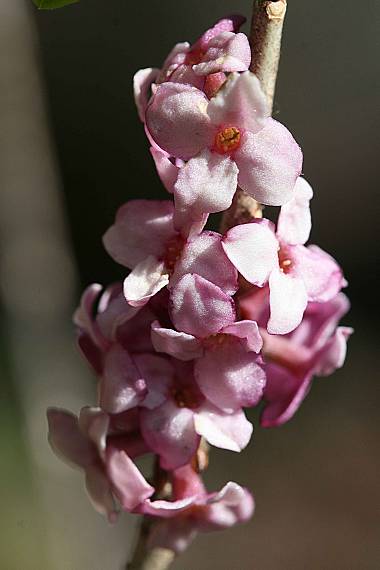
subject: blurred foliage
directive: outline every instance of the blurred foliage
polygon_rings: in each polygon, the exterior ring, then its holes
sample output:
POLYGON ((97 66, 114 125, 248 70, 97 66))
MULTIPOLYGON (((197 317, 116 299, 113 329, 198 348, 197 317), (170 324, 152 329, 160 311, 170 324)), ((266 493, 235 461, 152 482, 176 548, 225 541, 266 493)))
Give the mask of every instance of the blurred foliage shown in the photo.
POLYGON ((63 7, 70 4, 76 3, 80 0, 33 0, 33 2, 37 7, 39 9, 53 9, 63 7))

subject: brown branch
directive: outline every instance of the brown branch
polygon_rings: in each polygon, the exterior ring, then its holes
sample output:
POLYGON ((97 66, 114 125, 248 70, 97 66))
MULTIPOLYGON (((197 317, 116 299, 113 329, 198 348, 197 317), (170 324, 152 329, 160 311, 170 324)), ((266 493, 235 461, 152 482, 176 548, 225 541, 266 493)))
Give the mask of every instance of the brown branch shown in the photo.
POLYGON ((132 560, 126 565, 126 570, 166 570, 173 563, 176 554, 171 550, 163 548, 157 547, 150 549, 148 548, 147 544, 152 527, 154 523, 150 517, 144 517, 140 527, 138 540, 134 551, 132 560))
MULTIPOLYGON (((264 92, 267 98, 270 109, 272 111, 277 74, 280 56, 282 31, 287 5, 286 0, 277 0, 273 1, 263 0, 254 0, 250 35, 249 39, 251 47, 252 57, 250 69, 259 79, 264 92)), ((220 229, 223 233, 238 223, 244 223, 255 217, 262 217, 262 206, 242 190, 238 189, 234 197, 233 203, 223 216, 220 229)))

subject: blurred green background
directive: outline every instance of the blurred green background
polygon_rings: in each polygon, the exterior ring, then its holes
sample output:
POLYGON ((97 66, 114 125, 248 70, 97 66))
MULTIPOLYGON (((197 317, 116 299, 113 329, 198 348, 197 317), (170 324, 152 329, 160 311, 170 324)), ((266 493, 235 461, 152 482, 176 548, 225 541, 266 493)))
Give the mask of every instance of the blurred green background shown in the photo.
MULTIPOLYGON (((0 439, 1 451, 0 568, 6 570, 112 570, 121 568, 134 537, 134 518, 125 516, 114 529, 92 510, 83 491, 82 475, 71 470, 54 458, 46 442, 45 406, 66 406, 76 411, 83 405, 95 401, 95 384, 76 352, 70 318, 83 286, 94 281, 105 284, 124 274, 104 253, 100 239, 119 205, 130 198, 164 198, 133 103, 132 76, 139 67, 159 66, 174 42, 196 39, 201 32, 223 15, 238 11, 250 18, 251 0, 214 0, 129 2, 125 0, 87 0, 58 11, 38 12, 29 0, 0 0, 0 439)), ((379 369, 377 295, 379 193, 378 189, 379 5, 374 0, 314 3, 290 0, 274 112, 276 117, 288 126, 304 150, 304 174, 314 188, 312 240, 333 254, 344 267, 353 308, 343 323, 355 327, 345 367, 332 377, 315 381, 312 392, 292 422, 280 429, 264 430, 257 427, 253 443, 239 456, 215 451, 206 477, 211 489, 232 478, 254 490, 258 511, 250 524, 229 532, 200 537, 174 567, 180 570, 366 570, 379 568, 378 406, 377 401, 379 369)))

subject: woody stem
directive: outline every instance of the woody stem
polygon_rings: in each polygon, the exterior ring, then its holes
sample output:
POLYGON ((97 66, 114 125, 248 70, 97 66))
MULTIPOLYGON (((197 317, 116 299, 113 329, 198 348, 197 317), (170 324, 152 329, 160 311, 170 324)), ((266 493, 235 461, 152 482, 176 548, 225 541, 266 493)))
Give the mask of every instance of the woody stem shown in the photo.
MULTIPOLYGON (((249 38, 251 47, 252 56, 250 70, 257 75, 268 101, 269 107, 272 112, 275 88, 281 48, 282 31, 287 5, 287 0, 254 0, 250 34, 249 38)), ((221 223, 221 232, 223 233, 238 223, 244 223, 255 217, 262 217, 262 206, 238 187, 230 208, 224 213, 221 223)))

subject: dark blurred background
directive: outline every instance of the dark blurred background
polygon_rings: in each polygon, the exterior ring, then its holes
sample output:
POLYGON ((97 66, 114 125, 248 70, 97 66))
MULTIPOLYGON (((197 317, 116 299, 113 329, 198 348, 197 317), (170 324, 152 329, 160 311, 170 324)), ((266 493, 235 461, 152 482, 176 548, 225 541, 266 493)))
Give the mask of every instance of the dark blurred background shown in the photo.
MULTIPOLYGON (((241 13, 250 18, 251 0, 211 0, 130 2, 126 0, 86 0, 58 11, 38 12, 28 0, 0 0, 0 271, 1 299, 0 357, 2 445, 0 567, 8 570, 112 570, 120 567, 135 536, 130 516, 112 530, 91 508, 82 490, 82 478, 57 461, 46 445, 45 406, 68 406, 77 411, 81 405, 95 401, 94 383, 75 351, 69 317, 83 287, 93 281, 105 284, 124 274, 104 252, 100 238, 113 219, 117 207, 130 198, 165 198, 133 103, 132 76, 140 68, 160 65, 175 42, 194 39, 224 14, 241 13)), ((290 0, 283 38, 283 47, 273 115, 288 126, 304 150, 304 174, 314 188, 312 240, 334 255, 342 265, 349 283, 348 294, 354 306, 343 323, 355 327, 345 367, 332 377, 315 381, 312 392, 292 422, 277 430, 256 429, 255 439, 240 456, 214 451, 207 479, 211 488, 233 478, 254 490, 258 511, 250 524, 226 533, 200 537, 174 567, 186 570, 363 570, 380 568, 379 521, 377 390, 379 375, 377 308, 378 281, 379 149, 379 4, 373 0, 339 2, 290 0)))

